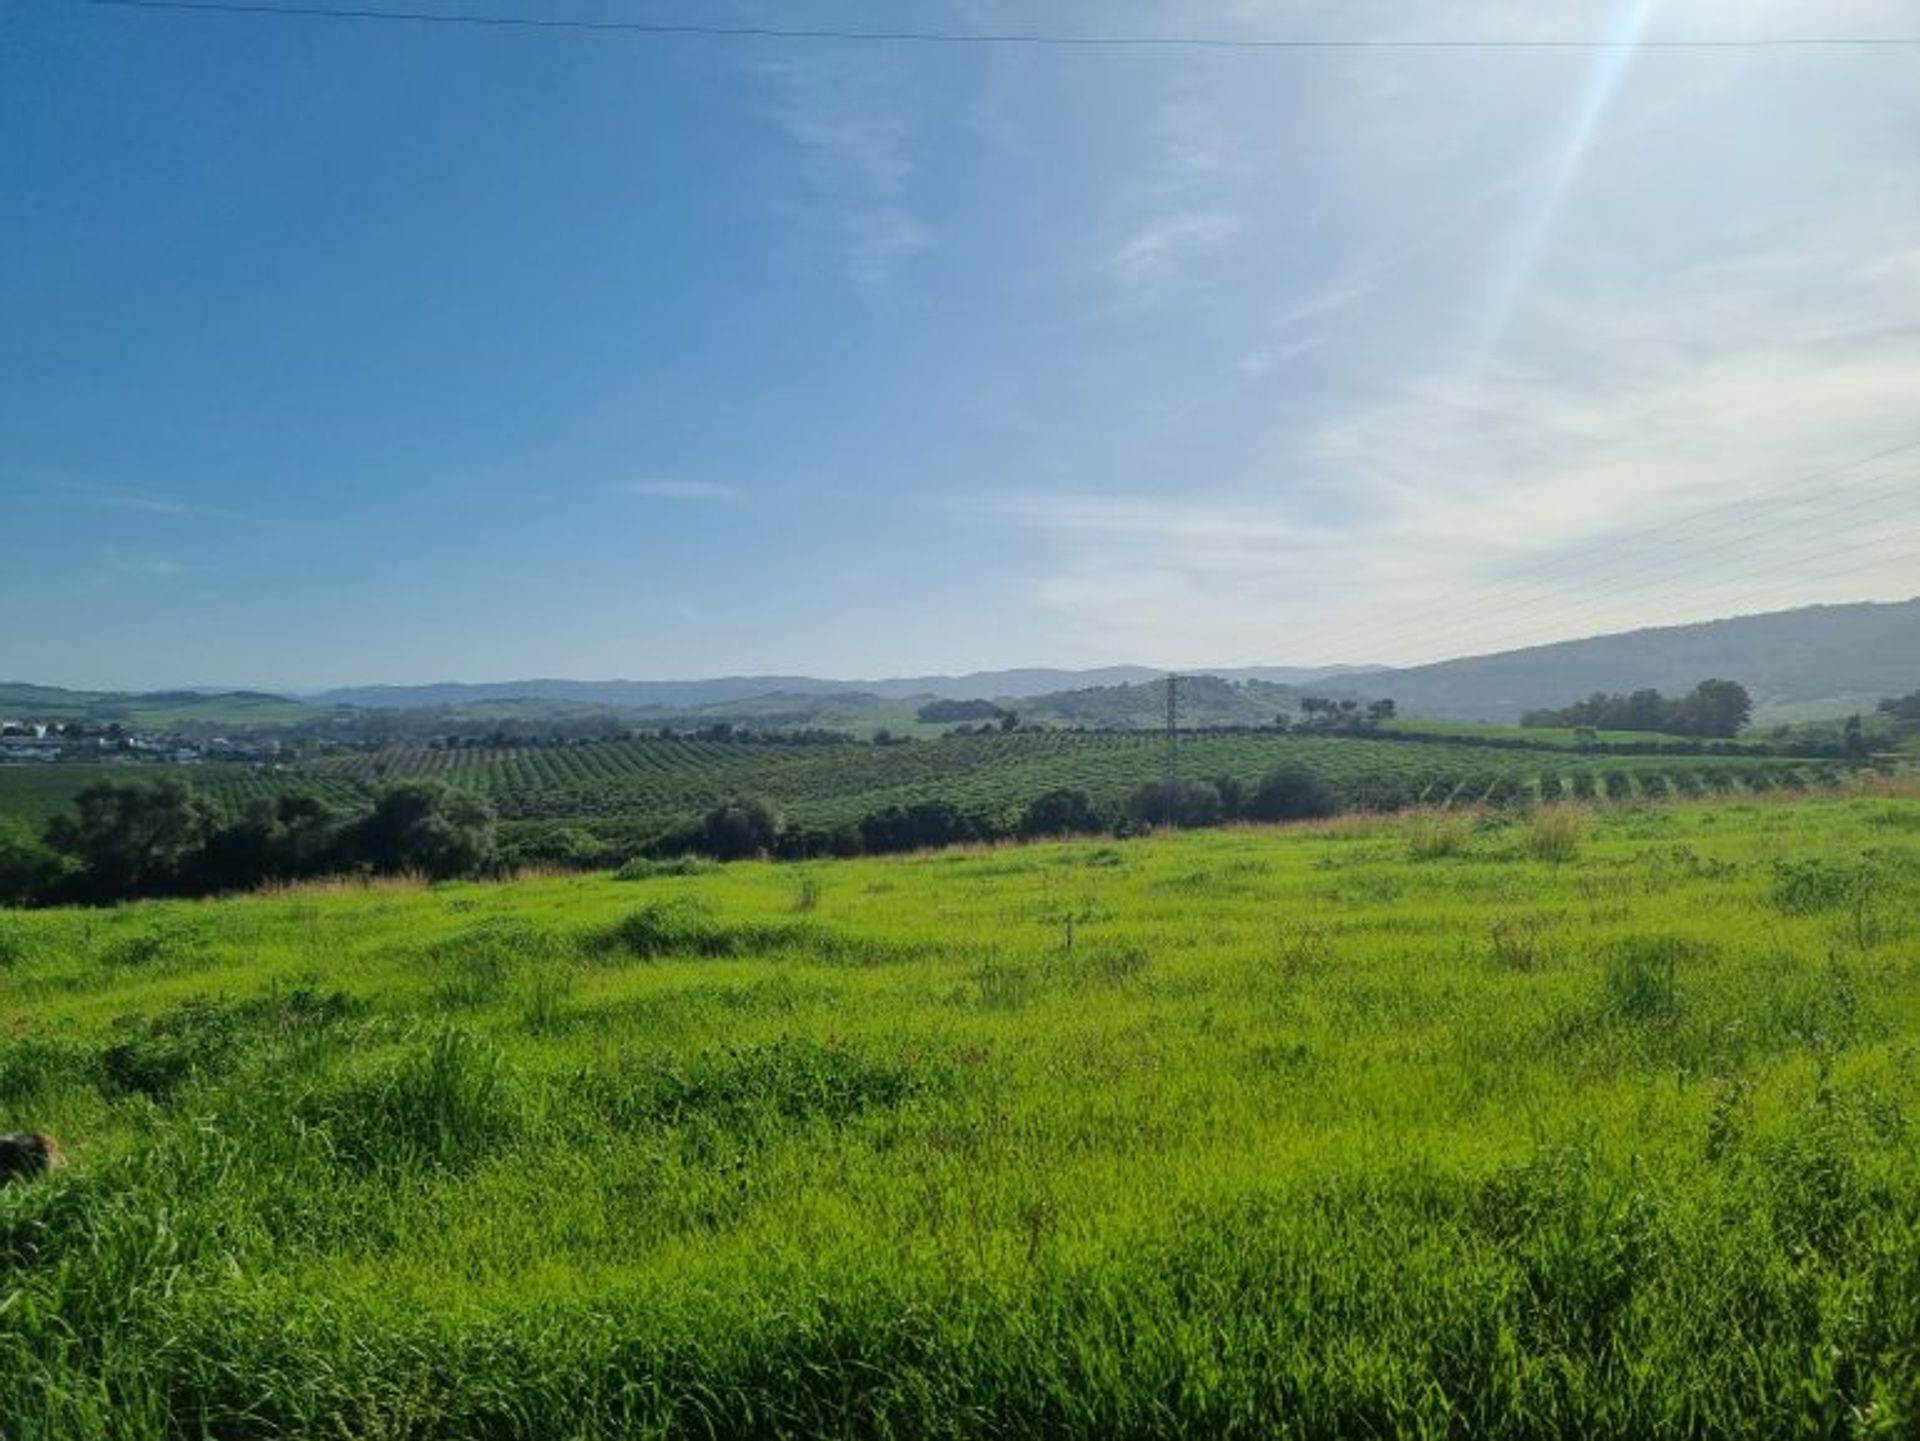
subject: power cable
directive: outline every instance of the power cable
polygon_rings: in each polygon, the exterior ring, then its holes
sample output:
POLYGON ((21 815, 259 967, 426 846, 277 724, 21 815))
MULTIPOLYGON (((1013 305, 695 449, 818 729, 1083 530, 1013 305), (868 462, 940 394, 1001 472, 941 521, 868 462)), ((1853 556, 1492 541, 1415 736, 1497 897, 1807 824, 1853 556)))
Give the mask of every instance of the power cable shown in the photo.
POLYGON ((1218 50, 1229 51, 1622 51, 1626 50, 1709 51, 1820 50, 1896 48, 1920 50, 1920 36, 1785 36, 1738 38, 1639 38, 1635 39, 1459 37, 1247 37, 1172 35, 1069 34, 1026 31, 987 32, 639 21, 251 3, 244 0, 81 0, 90 5, 136 10, 451 25, 471 27, 731 39, 861 42, 900 44, 1061 48, 1218 50))

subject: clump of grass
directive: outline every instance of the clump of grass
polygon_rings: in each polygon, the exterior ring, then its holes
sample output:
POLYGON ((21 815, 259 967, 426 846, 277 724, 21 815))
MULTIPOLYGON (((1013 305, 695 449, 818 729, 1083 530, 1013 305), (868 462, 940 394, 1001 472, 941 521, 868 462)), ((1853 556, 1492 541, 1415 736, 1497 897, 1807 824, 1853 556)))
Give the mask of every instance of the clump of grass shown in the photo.
POLYGON ((372 1074, 309 1100, 307 1116, 327 1132, 336 1155, 361 1170, 382 1170, 416 1163, 458 1168, 498 1150, 519 1130, 521 1115, 510 1075, 498 1050, 465 1029, 446 1026, 372 1074))
POLYGON ((197 944, 198 938, 189 930, 156 922, 132 934, 117 937, 107 942, 100 951, 100 960, 106 966, 118 969, 177 969, 198 963, 203 957, 197 944))
POLYGON ((98 1064, 103 1086, 109 1094, 140 1095, 163 1101, 194 1080, 227 1072, 243 1053, 267 1043, 295 1038, 330 1028, 359 1009, 358 1003, 342 992, 319 992, 303 989, 228 1003, 196 997, 156 1016, 124 1016, 115 1023, 117 1039, 99 1052, 98 1064))
POLYGON ((707 874, 719 869, 719 863, 709 858, 692 855, 667 858, 633 857, 622 864, 613 874, 615 880, 634 881, 670 877, 681 877, 707 874))
POLYGON ((1488 929, 1492 959, 1502 968, 1518 971, 1537 970, 1552 958, 1557 922, 1546 915, 1503 915, 1496 918, 1488 929))
POLYGON ((434 1000, 437 1007, 445 1009, 479 1009, 493 1005, 509 993, 514 972, 512 965, 499 954, 484 951, 458 959, 452 971, 434 987, 434 1000))
POLYGON ((522 1011, 522 1023, 527 1030, 535 1035, 551 1036, 563 1029, 567 1016, 567 1007, 573 988, 572 977, 562 972, 544 971, 535 976, 525 995, 522 1011))
POLYGON ((1546 806, 1535 812, 1528 823, 1524 841, 1527 852, 1536 859, 1556 864, 1568 862, 1577 856, 1584 829, 1583 818, 1577 810, 1561 806, 1546 806))
POLYGON ((474 1011, 495 1005, 512 993, 516 978, 528 968, 557 956, 563 948, 559 936, 518 917, 501 917, 479 923, 427 947, 426 961, 441 974, 433 993, 437 1008, 474 1011))
POLYGON ((1815 857, 1801 859, 1777 859, 1774 863, 1773 901, 1777 908, 1788 914, 1808 914, 1835 909, 1872 893, 1877 877, 1872 866, 1864 862, 1846 864, 1815 857))
MULTIPOLYGON (((1885 829, 1911 833, 1920 832, 1920 806, 1890 804, 1869 813, 1867 818, 1868 824, 1885 829)), ((4 947, 4 940, 0 938, 0 947, 4 947)))
POLYGON ((0 1038, 0 1107, 24 1107, 39 1103, 56 1092, 88 1083, 95 1073, 95 1056, 86 1046, 35 1030, 0 1038))
POLYGON ((792 941, 796 928, 745 923, 725 923, 714 918, 708 908, 684 898, 648 904, 592 936, 588 948, 599 953, 620 952, 643 960, 676 955, 711 957, 727 957, 792 941))
POLYGON ((716 1048, 689 1057, 659 1056, 621 1070, 583 1072, 570 1083, 573 1094, 606 1123, 620 1130, 697 1125, 737 1132, 766 1124, 787 1124, 817 1118, 840 1124, 865 1111, 896 1108, 917 1097, 949 1087, 955 1079, 949 1068, 924 1051, 905 1051, 896 1055, 876 1054, 871 1048, 804 1037, 782 1037, 772 1043, 716 1048))
POLYGON ((1281 973, 1292 980, 1327 969, 1337 960, 1332 934, 1326 926, 1312 921, 1291 921, 1282 924, 1275 938, 1274 955, 1281 973))
POLYGON ((1754 1112, 1753 1098, 1756 1087, 1751 1079, 1718 1078, 1714 1085, 1713 1104, 1706 1130, 1704 1153, 1709 1161, 1718 1162, 1727 1157, 1741 1142, 1751 1129, 1754 1112))
POLYGON ((809 913, 817 908, 821 895, 821 886, 818 878, 811 874, 802 876, 795 890, 793 902, 793 910, 798 913, 809 913))
POLYGON ((1077 959, 1085 974, 1107 985, 1119 985, 1140 975, 1148 968, 1149 955, 1143 947, 1112 942, 1104 942, 1093 946, 1083 947, 1077 959))
POLYGON ((1679 963, 1696 955, 1697 946, 1683 937, 1657 936, 1629 936, 1609 952, 1603 972, 1603 990, 1607 1009, 1616 1016, 1633 1021, 1671 1021, 1680 1008, 1677 981, 1679 963))
POLYGON ((977 1004, 985 1010, 1019 1010, 1031 1000, 1035 987, 1031 968, 1002 960, 996 955, 991 955, 974 973, 974 993, 977 1004))
POLYGON ((28 926, 15 922, 0 910, 0 971, 25 961, 32 954, 31 941, 32 932, 28 926))
POLYGON ((1425 862, 1442 859, 1466 853, 1469 841, 1467 825, 1455 816, 1429 816, 1414 823, 1409 832, 1407 849, 1410 860, 1425 862))

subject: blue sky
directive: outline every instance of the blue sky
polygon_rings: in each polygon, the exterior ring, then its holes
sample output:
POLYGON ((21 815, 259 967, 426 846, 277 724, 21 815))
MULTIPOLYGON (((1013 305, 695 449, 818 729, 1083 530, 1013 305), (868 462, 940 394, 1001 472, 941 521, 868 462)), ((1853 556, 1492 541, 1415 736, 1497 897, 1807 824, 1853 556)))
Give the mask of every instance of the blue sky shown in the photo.
MULTIPOLYGON (((773 672, 860 676, 1021 665, 1408 662, 1600 631, 1822 601, 1906 598, 1920 587, 1920 49, 1200 52, 717 40, 131 11, 56 0, 12 0, 0 22, 0 678, 111 687, 773 672)), ((1720 38, 1920 33, 1909 3, 1756 1, 1376 4, 729 0, 439 0, 411 8, 554 16, 1235 36, 1720 38)))

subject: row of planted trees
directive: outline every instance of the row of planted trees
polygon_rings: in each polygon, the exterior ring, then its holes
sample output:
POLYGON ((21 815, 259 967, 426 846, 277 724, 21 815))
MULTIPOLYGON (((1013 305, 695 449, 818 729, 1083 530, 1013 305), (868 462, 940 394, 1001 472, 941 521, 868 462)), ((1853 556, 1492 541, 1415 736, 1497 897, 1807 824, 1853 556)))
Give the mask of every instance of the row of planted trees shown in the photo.
POLYGON ((1040 794, 1016 813, 967 811, 944 799, 892 805, 837 825, 787 824, 773 804, 758 798, 736 799, 715 807, 698 820, 658 836, 646 849, 654 855, 701 854, 724 860, 763 856, 792 859, 885 854, 973 842, 1095 834, 1130 834, 1156 826, 1210 826, 1237 820, 1281 821, 1330 815, 1340 807, 1322 779, 1305 768, 1287 767, 1275 770, 1251 787, 1231 775, 1142 785, 1120 806, 1103 806, 1084 790, 1063 787, 1040 794))
MULTIPOLYGON (((413 874, 439 879, 497 873, 513 861, 607 862, 607 854, 545 855, 537 845, 502 856, 493 809, 484 797, 434 781, 410 781, 383 788, 371 808, 350 814, 305 791, 257 798, 233 814, 218 811, 178 779, 108 780, 86 789, 38 835, 15 819, 0 818, 0 904, 101 904, 142 897, 205 895, 333 875, 413 874)), ((889 806, 840 825, 788 825, 770 803, 752 798, 729 801, 642 847, 650 855, 702 854, 721 859, 877 855, 978 841, 1108 833, 1125 834, 1159 825, 1206 826, 1238 819, 1282 820, 1331 814, 1338 806, 1322 781, 1305 769, 1283 768, 1250 788, 1231 776, 1142 785, 1121 807, 1103 806, 1082 789, 1049 790, 1014 814, 970 812, 944 799, 889 806)))
POLYGON ((495 813, 484 797, 433 782, 408 782, 381 790, 370 809, 349 814, 316 795, 296 792, 256 799, 234 814, 219 813, 182 781, 170 778, 105 781, 85 789, 37 835, 16 820, 0 828, 0 904, 104 903, 137 897, 209 894, 336 874, 420 874, 435 878, 487 874, 498 866, 495 813))

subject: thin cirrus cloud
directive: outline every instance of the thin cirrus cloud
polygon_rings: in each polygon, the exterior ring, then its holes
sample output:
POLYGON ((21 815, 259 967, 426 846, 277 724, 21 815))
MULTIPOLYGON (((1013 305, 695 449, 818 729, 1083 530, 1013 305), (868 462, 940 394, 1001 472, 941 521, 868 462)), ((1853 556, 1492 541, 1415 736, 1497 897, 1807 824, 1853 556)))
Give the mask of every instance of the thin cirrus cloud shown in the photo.
POLYGON ((1174 210, 1152 217, 1129 235, 1108 255, 1104 269, 1123 290, 1134 291, 1173 280, 1194 263, 1224 250, 1242 236, 1244 224, 1232 214, 1217 210, 1174 210))
POLYGON ((613 487, 621 494, 648 499, 707 504, 738 504, 746 500, 745 492, 736 486, 714 481, 675 479, 656 479, 625 482, 613 487))
POLYGON ((1334 408, 1285 442, 1267 462, 1172 498, 1041 490, 986 495, 969 508, 986 520, 1051 536, 1060 549, 1029 597, 1088 653, 1202 654, 1213 663, 1358 657, 1404 663, 1618 629, 1805 603, 1910 595, 1920 528, 1920 434, 1912 429, 1910 397, 1920 393, 1920 333, 1902 320, 1920 303, 1920 261, 1900 230, 1854 215, 1835 217, 1764 247, 1682 268, 1652 286, 1644 275, 1539 295, 1496 366, 1464 372, 1442 361, 1364 401, 1334 408), (1346 498, 1343 515, 1321 514, 1286 490, 1287 476, 1315 480, 1346 498))
POLYGON ((920 127, 907 72, 893 57, 859 53, 800 52, 759 59, 750 69, 761 93, 760 109, 802 161, 787 198, 804 231, 825 245, 847 277, 866 285, 884 285, 909 258, 933 244, 933 233, 916 212, 909 193, 920 127))
POLYGON ((168 558, 155 557, 118 560, 107 563, 92 575, 92 585, 103 588, 123 584, 167 583, 204 573, 207 568, 168 558))

